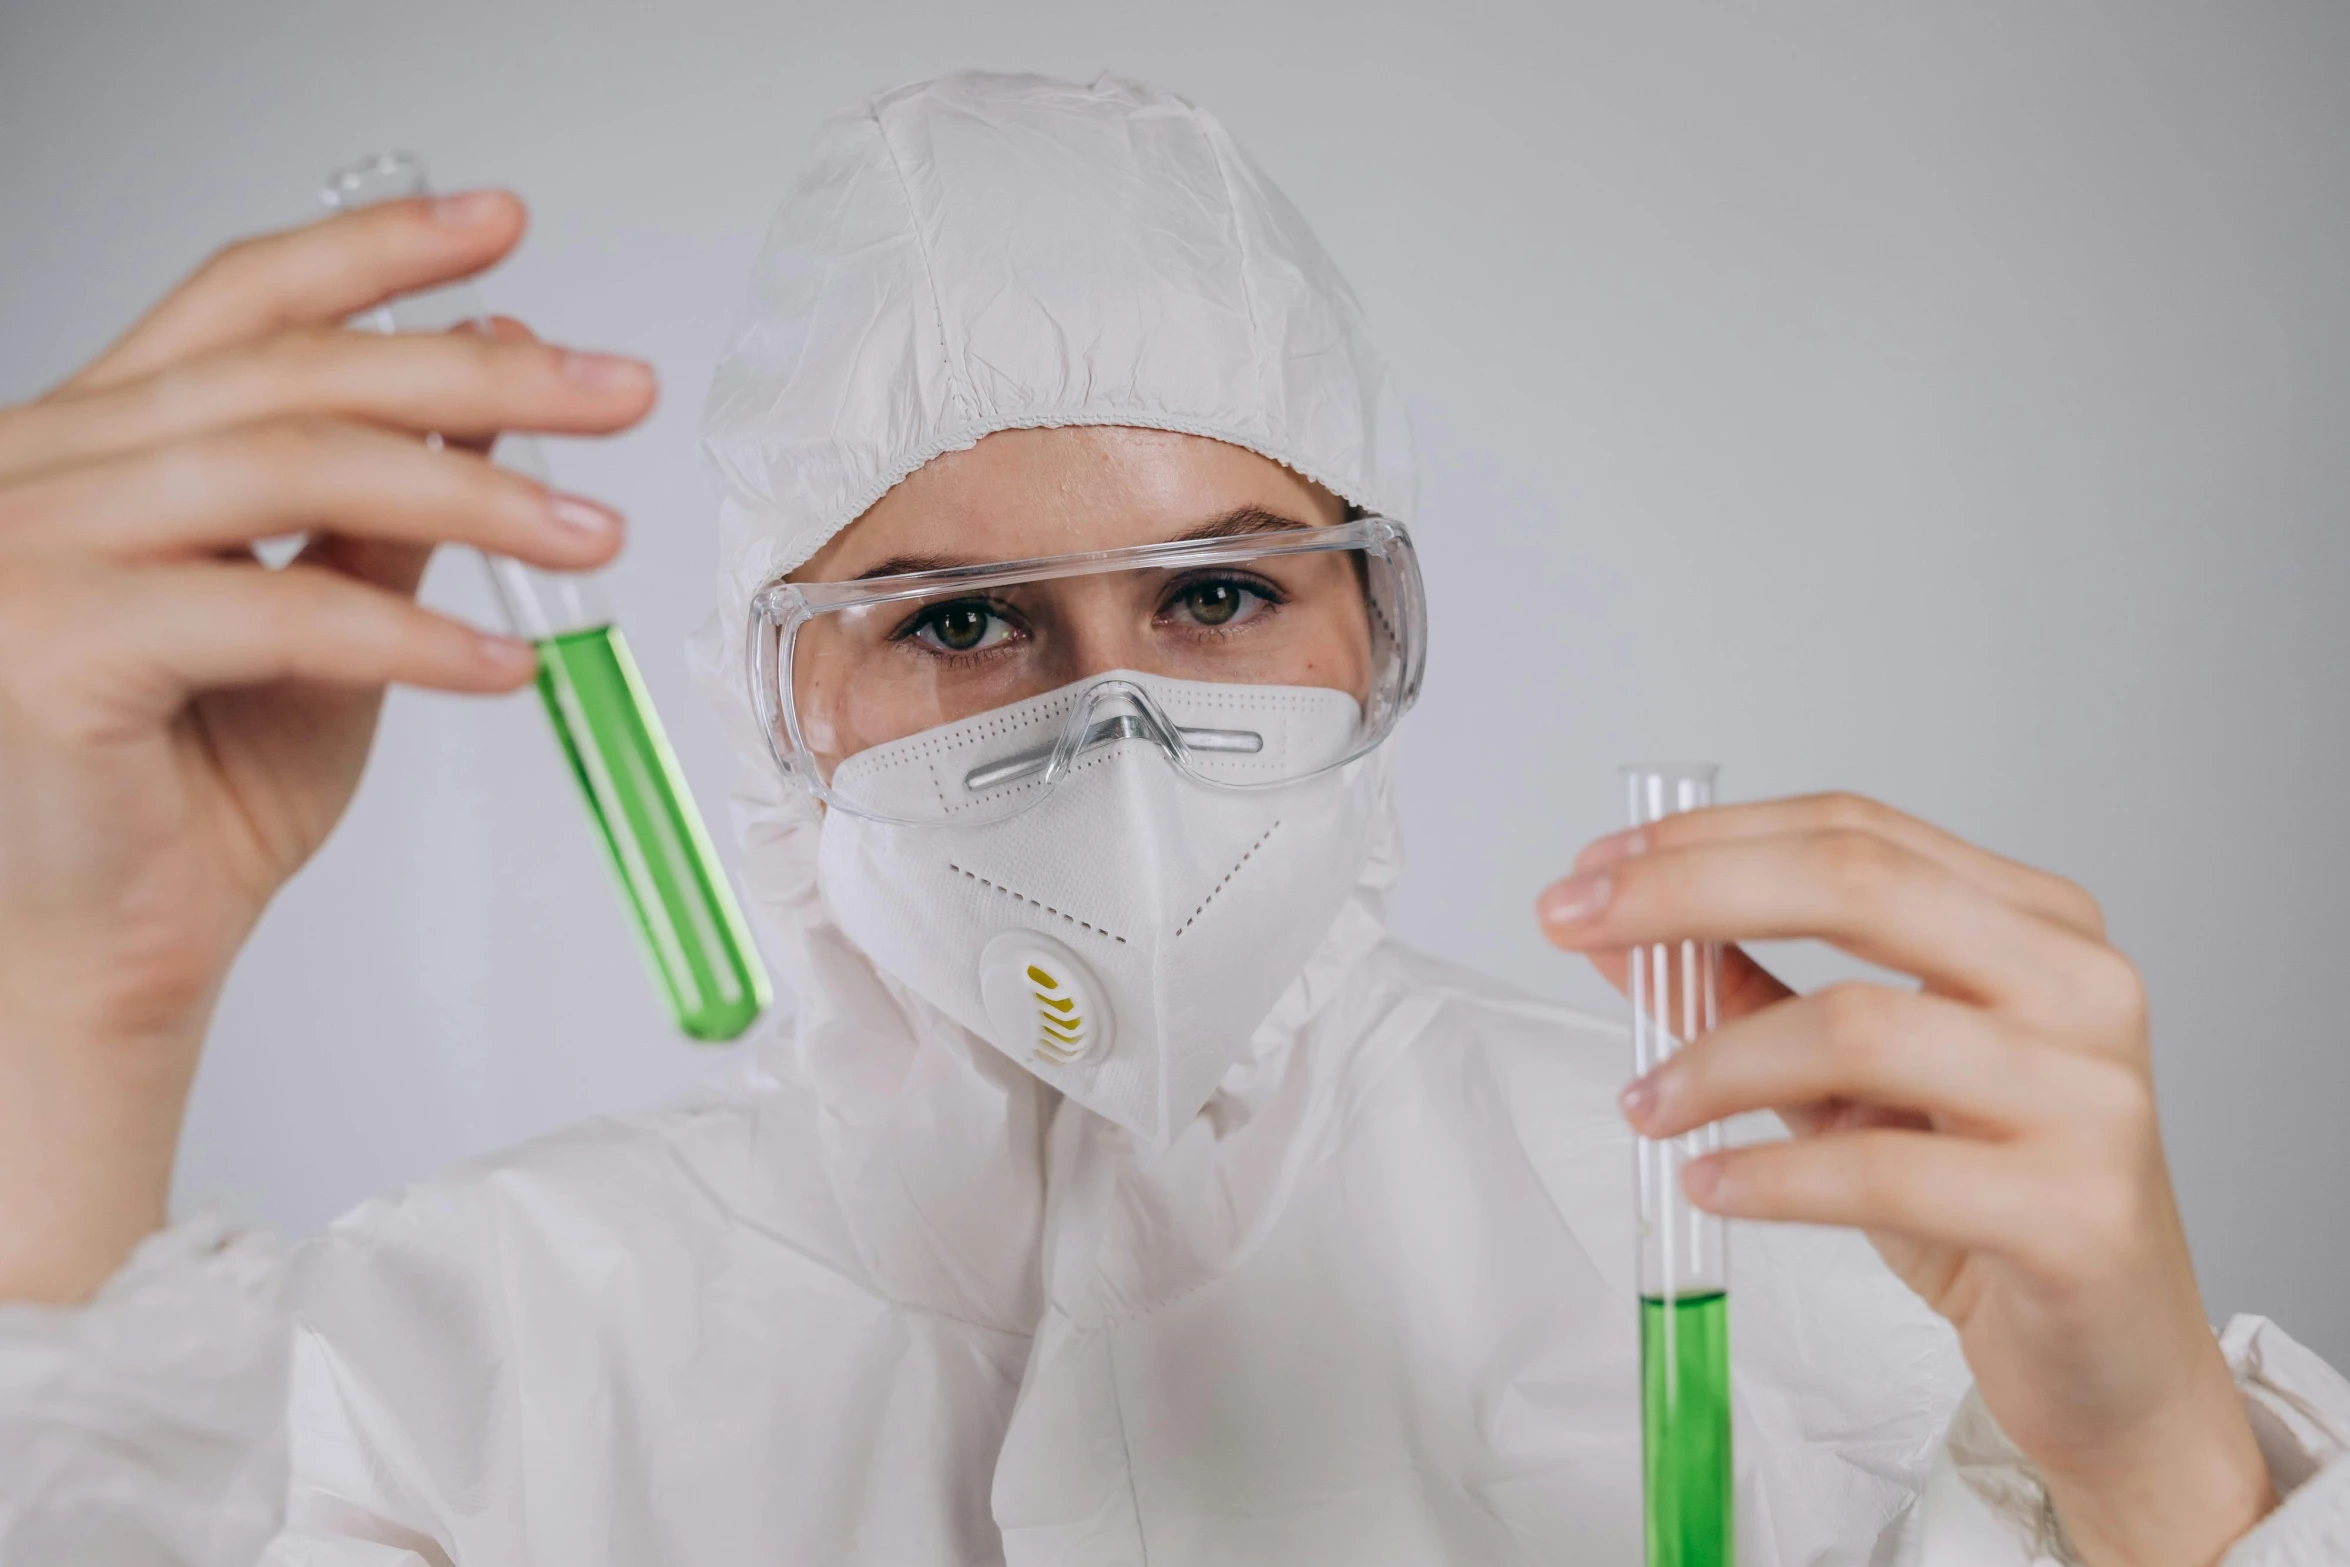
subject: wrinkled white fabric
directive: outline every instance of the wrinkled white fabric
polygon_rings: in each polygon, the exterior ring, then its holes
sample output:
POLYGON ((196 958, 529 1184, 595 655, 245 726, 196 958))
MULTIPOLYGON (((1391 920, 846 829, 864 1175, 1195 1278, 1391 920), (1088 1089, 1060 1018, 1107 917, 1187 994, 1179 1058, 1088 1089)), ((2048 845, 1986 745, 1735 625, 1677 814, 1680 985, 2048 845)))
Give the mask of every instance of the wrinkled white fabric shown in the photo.
MULTIPOLYGON (((287 1516, 267 1560, 345 1567, 832 1563, 1606 1563, 1638 1560, 1638 1450, 1628 1137, 1613 1103, 1627 1064, 1621 1033, 1393 944, 1384 913, 1402 862, 1380 753, 1370 846, 1355 886, 1199 1113, 1161 1150, 1068 1102, 869 961, 834 921, 818 883, 818 814, 757 764, 737 799, 748 901, 798 1005, 734 1087, 661 1112, 590 1123, 365 1205, 296 1262, 287 1516)), ((720 617, 928 455, 1013 423, 1116 422, 1205 431, 1277 457, 1360 503, 1409 515, 1394 396, 1311 236, 1205 115, 1137 87, 969 77, 891 94, 833 124, 778 224, 709 415, 730 530, 720 617)), ((1732 1267, 1740 1560, 1747 1567, 1924 1560, 2010 1567, 2032 1561, 2042 1505, 2028 1470, 1966 1420, 1943 1441, 1965 1383, 1952 1339, 1849 1233, 1741 1226, 1732 1267)), ((260 1352, 287 1323, 267 1261, 181 1232, 152 1246, 84 1312, 0 1311, 0 1558, 39 1561, 16 1542, 104 1542, 53 1559, 243 1564, 248 1475, 267 1472, 280 1362, 260 1352)), ((2316 1567, 2350 1530, 2350 1392, 2274 1330, 2252 1325, 2227 1340, 2287 1505, 2238 1549, 2240 1567, 2316 1567)), ((729 638, 704 645, 755 759, 729 638)))
MULTIPOLYGON (((2311 1567, 2315 1564, 2350 1562, 2350 1466, 2338 1462, 2350 1447, 2350 1383, 2264 1318, 2239 1315, 2220 1338, 2282 1505, 2232 1547, 2220 1567, 2311 1567)), ((1921 1504, 1935 1525, 1926 1532, 1916 1567, 1965 1567, 1992 1562, 2070 1567, 2073 1559, 2036 1472, 1995 1423, 1978 1395, 1970 1392, 1952 1424, 1921 1504)))
POLYGON ((965 74, 891 92, 831 120, 771 229, 703 415, 704 449, 720 487, 726 576, 720 611, 735 614, 757 586, 798 564, 920 464, 1001 428, 1125 424, 1212 436, 1268 455, 1371 510, 1409 520, 1415 497, 1402 397, 1365 332, 1353 294, 1294 208, 1212 117, 1175 97, 1108 76, 1086 87, 1038 78, 965 74))
POLYGON ((0 1302, 0 1565, 74 1564, 126 1567, 251 1562, 278 1528, 286 1480, 287 1321, 282 1253, 266 1236, 232 1234, 216 1217, 202 1216, 146 1239, 90 1305, 75 1310, 0 1302))

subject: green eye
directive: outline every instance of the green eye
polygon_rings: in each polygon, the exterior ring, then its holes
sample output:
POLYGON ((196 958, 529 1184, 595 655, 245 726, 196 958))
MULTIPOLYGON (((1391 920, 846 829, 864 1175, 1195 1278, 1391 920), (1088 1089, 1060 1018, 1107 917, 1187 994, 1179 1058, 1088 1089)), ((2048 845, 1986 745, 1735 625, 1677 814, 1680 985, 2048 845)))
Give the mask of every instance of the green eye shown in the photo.
POLYGON ((1223 629, 1245 623, 1281 600, 1276 592, 1247 579, 1229 576, 1199 577, 1175 586, 1160 612, 1163 617, 1207 629, 1223 629))
POLYGON ((925 611, 904 634, 935 650, 956 654, 987 650, 1009 639, 1015 632, 1009 621, 983 600, 959 600, 935 606, 925 611))
POLYGON ((939 641, 953 651, 967 651, 977 646, 986 633, 988 617, 984 611, 972 605, 952 605, 942 611, 933 623, 939 641))
POLYGON ((1185 593, 1185 604, 1191 618, 1199 624, 1213 626, 1224 624, 1233 619, 1242 607, 1243 592, 1237 585, 1227 581, 1197 584, 1185 593))

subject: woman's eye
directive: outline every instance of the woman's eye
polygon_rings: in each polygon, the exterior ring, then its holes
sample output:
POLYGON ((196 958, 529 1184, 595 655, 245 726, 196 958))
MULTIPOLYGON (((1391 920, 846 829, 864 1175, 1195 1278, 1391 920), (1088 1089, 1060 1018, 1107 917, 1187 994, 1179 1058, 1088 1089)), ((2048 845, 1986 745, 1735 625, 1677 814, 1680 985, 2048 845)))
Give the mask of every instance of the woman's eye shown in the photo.
POLYGON ((980 601, 960 601, 936 607, 925 614, 914 629, 915 640, 940 651, 955 653, 983 651, 1009 639, 1013 629, 1008 621, 980 601))
POLYGON ((1261 610, 1266 602, 1265 596, 1241 582, 1227 579, 1209 579, 1185 585, 1177 592, 1169 608, 1183 619, 1204 627, 1222 627, 1246 621, 1261 610))

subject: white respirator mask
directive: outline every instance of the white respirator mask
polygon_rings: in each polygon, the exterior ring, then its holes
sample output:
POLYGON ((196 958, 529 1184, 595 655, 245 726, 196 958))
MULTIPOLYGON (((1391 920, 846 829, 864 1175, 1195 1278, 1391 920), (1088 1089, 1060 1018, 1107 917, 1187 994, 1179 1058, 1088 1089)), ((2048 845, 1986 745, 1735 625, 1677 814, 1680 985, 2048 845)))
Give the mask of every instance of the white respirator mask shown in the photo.
MULTIPOLYGON (((1041 733, 1072 709, 1116 734, 1082 753, 1039 805, 1007 820, 976 825, 893 826, 833 811, 820 832, 820 887, 839 926, 885 970, 1073 1100, 1147 1139, 1164 1143, 1199 1107, 1320 940, 1359 878, 1368 850, 1372 810, 1363 763, 1273 790, 1218 790, 1171 767, 1160 744, 1168 686, 1147 676, 1124 673, 853 759, 861 783, 881 784, 886 773, 925 789, 935 760, 976 760, 1041 733)), ((1295 703, 1268 727, 1267 750, 1339 744, 1357 728, 1356 703, 1343 692, 1200 686, 1183 693, 1195 714, 1210 709, 1228 727, 1263 722, 1267 697, 1295 703)))
POLYGON ((882 970, 1081 1105, 1160 1145, 1195 1114, 1318 945, 1362 876, 1377 810, 1368 756, 1416 693, 1421 602, 1416 568, 1401 526, 1376 517, 1344 525, 832 584, 774 584, 759 597, 752 644, 754 687, 780 762, 824 802, 818 881, 833 919, 882 970), (1129 628, 1158 669, 1119 669, 1037 689, 1079 626, 1129 628))

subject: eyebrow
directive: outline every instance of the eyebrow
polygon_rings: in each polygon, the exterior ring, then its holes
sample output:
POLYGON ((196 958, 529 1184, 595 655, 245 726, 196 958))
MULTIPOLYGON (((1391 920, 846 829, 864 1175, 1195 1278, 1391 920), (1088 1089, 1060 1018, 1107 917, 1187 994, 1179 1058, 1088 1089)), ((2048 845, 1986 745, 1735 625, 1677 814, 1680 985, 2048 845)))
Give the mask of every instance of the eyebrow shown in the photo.
MULTIPOLYGON (((1196 527, 1158 543, 1184 543, 1305 529, 1313 525, 1257 505, 1244 505, 1224 512, 1196 527)), ((963 556, 931 554, 901 554, 889 557, 848 580, 858 581, 990 563, 963 556)))

